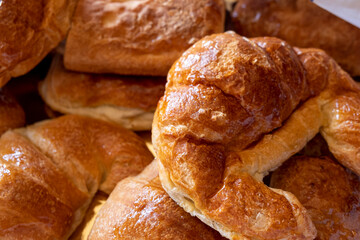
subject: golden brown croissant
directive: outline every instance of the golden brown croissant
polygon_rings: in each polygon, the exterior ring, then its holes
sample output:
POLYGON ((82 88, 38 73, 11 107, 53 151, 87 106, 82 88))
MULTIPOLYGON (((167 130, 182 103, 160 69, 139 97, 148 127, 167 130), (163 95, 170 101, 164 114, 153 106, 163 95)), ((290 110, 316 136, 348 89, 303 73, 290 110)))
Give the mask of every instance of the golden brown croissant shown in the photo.
POLYGON ((5 90, 0 88, 0 136, 6 131, 9 129, 23 126, 25 123, 25 114, 22 108, 13 96, 5 90))
POLYGON ((240 34, 247 37, 268 36, 278 37, 297 47, 314 47, 323 49, 331 56, 347 71, 353 75, 360 75, 360 29, 348 23, 314 4, 309 0, 239 0, 232 14, 233 19, 236 31, 240 34))
MULTIPOLYGON (((186 210, 220 232, 223 236, 234 239, 313 239, 316 235, 316 231, 305 209, 293 195, 282 190, 268 188, 260 181, 269 171, 275 169, 291 156, 302 149, 309 140, 315 136, 326 123, 329 109, 325 107, 333 100, 339 98, 343 92, 352 92, 356 95, 360 90, 359 86, 327 55, 323 51, 315 49, 294 49, 282 40, 274 38, 259 38, 249 39, 230 32, 222 34, 215 34, 202 39, 185 52, 179 60, 175 62, 169 73, 165 94, 158 104, 153 123, 153 140, 156 156, 159 160, 159 175, 164 188, 174 200, 186 210)), ((338 133, 347 129, 331 129, 338 133)), ((323 128, 322 132, 330 132, 323 128)), ((360 159, 352 161, 358 163, 360 159)), ((335 143, 335 148, 340 147, 335 143)))
POLYGON ((98 214, 88 239, 90 240, 109 239, 189 239, 202 239, 206 240, 217 239, 223 239, 220 234, 206 225, 196 218, 188 214, 171 199, 162 188, 158 176, 158 167, 155 160, 142 173, 135 177, 129 177, 119 182, 103 206, 98 214))
POLYGON ((148 164, 152 161, 153 157, 146 147, 144 142, 135 134, 119 126, 90 118, 73 115, 69 115, 35 124, 29 127, 6 132, 0 139, 0 239, 67 239, 81 221, 91 200, 98 189, 105 192, 110 193, 118 181, 130 175, 136 175, 148 164))
POLYGON ((74 72, 65 70, 62 63, 62 57, 58 55, 53 60, 51 67, 45 80, 40 84, 39 91, 45 102, 53 109, 63 113, 85 115, 117 123, 129 129, 136 130, 150 130, 155 109, 158 101, 164 92, 166 79, 162 77, 130 77, 110 75, 99 75, 74 72))
POLYGON ((4 85, 11 77, 16 77, 25 74, 37 65, 52 49, 56 47, 65 36, 70 26, 70 22, 77 0, 50 0, 46 1, 32 0, 23 1, 21 0, 2 0, 0 6, 0 61, 0 87, 4 85))
POLYGON ((113 73, 129 75, 141 75, 166 76, 173 62, 190 46, 202 37, 213 33, 222 32, 224 28, 225 10, 223 0, 184 0, 180 1, 174 0, 155 0, 135 1, 125 0, 121 1, 101 0, 80 0, 76 9, 71 29, 66 43, 64 64, 67 69, 84 72, 103 73, 113 73))
POLYGON ((360 238, 360 182, 359 177, 348 171, 328 157, 313 157, 297 156, 284 163, 281 167, 274 172, 271 177, 271 187, 279 188, 293 193, 306 208, 312 219, 317 229, 318 234, 316 239, 321 240, 336 239, 347 240, 360 238))

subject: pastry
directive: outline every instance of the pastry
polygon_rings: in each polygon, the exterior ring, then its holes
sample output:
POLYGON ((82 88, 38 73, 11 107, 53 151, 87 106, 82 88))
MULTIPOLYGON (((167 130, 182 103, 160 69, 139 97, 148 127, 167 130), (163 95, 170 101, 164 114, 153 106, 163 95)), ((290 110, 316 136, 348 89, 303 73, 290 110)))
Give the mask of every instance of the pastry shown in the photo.
POLYGON ((64 69, 61 56, 57 55, 53 60, 52 65, 45 80, 39 85, 39 92, 46 103, 53 109, 62 113, 83 115, 110 121, 121 125, 128 129, 137 130, 150 130, 155 109, 158 101, 164 92, 166 79, 162 77, 131 77, 112 75, 102 75, 73 72, 64 69))
POLYGON ((80 223, 95 193, 100 190, 108 194, 112 191, 118 181, 128 176, 137 174, 154 159, 142 139, 134 133, 119 126, 91 118, 73 115, 68 115, 56 119, 40 122, 27 127, 6 132, 0 139, 0 239, 67 239, 80 223))
POLYGON ((317 229, 318 234, 316 239, 321 240, 336 239, 343 240, 358 239, 360 232, 360 181, 359 177, 344 168, 333 160, 328 157, 318 157, 296 156, 286 162, 271 175, 271 187, 282 189, 293 193, 307 210, 311 217, 317 229))
POLYGON ((88 238, 89 240, 112 239, 192 239, 202 239, 206 240, 215 239, 223 239, 219 233, 204 224, 196 218, 189 215, 168 196, 161 186, 158 176, 157 164, 154 160, 140 175, 133 177, 129 177, 119 182, 99 212, 96 219, 91 232, 88 238))
MULTIPOLYGON (((248 39, 231 32, 207 36, 195 44, 180 57, 169 72, 165 94, 158 104, 153 123, 153 143, 156 155, 159 160, 159 176, 165 191, 183 208, 217 230, 224 236, 231 239, 315 239, 316 231, 307 212, 293 194, 281 190, 269 188, 261 182, 263 177, 299 151, 321 130, 327 141, 326 128, 322 129, 326 124, 329 111, 335 110, 330 103, 346 94, 353 94, 357 100, 360 87, 324 52, 317 49, 294 49, 283 40, 268 37, 248 39)), ((339 135, 347 129, 333 129, 339 135)), ((360 161, 357 157, 351 164, 358 165, 360 161)), ((355 115, 353 121, 358 121, 359 116, 355 115)), ((343 158, 337 158, 340 162, 347 161, 343 158)), ((336 144, 332 149, 342 147, 336 144)), ((357 143, 349 140, 349 145, 357 143)))
POLYGON ((76 9, 72 25, 66 44, 64 62, 67 69, 83 72, 100 73, 114 73, 128 75, 141 75, 166 76, 173 62, 190 46, 202 37, 213 33, 222 32, 224 27, 225 9, 223 0, 200 0, 196 1, 188 0, 179 1, 173 0, 118 1, 104 0, 80 0, 76 9))
POLYGON ((270 36, 278 37, 297 47, 314 47, 323 49, 331 56, 347 71, 352 75, 360 76, 360 29, 341 19, 316 5, 309 0, 239 0, 232 14, 232 18, 237 32, 242 35, 247 37, 270 36))
POLYGON ((0 6, 0 39, 0 87, 4 85, 10 78, 19 76, 28 72, 32 69, 53 49, 64 39, 70 26, 70 22, 77 0, 47 0, 49 1, 31 0, 24 1, 20 0, 2 0, 0 6))

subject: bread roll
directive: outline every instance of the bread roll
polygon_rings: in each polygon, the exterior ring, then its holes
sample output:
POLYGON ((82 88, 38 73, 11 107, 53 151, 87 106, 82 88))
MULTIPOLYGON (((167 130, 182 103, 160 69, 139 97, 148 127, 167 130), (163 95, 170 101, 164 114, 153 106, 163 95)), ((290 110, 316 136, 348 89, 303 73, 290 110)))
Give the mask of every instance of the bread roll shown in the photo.
POLYGON ((189 215, 168 196, 161 186, 158 176, 158 168, 155 159, 142 173, 135 177, 129 177, 118 183, 116 187, 107 200, 98 214, 88 239, 90 240, 111 239, 190 239, 202 239, 206 240, 215 239, 223 239, 217 232, 204 224, 196 218, 189 215))
POLYGON ((331 56, 347 71, 352 75, 360 76, 360 29, 341 19, 330 13, 308 0, 239 0, 232 14, 232 18, 235 24, 235 28, 238 33, 247 37, 268 36, 278 37, 297 47, 314 47, 323 49, 331 56))
POLYGON ((120 1, 102 0, 80 0, 76 10, 72 26, 67 40, 65 52, 65 67, 71 70, 96 73, 113 73, 129 75, 143 75, 166 76, 173 62, 190 46, 202 37, 217 32, 222 32, 224 27, 225 9, 223 0, 185 0, 181 1, 171 0, 120 1))
POLYGON ((262 183, 262 179, 268 172, 277 168, 290 157, 302 149, 320 130, 324 125, 328 111, 335 110, 324 106, 345 92, 360 92, 359 86, 327 55, 323 51, 316 49, 294 49, 284 41, 274 38, 259 38, 249 39, 230 32, 222 34, 215 34, 204 38, 192 46, 174 64, 169 73, 164 97, 160 101, 156 110, 153 125, 153 143, 156 155, 159 160, 159 176, 165 190, 183 208, 217 230, 224 236, 231 239, 315 239, 316 231, 307 212, 293 194, 277 189, 271 189, 262 183))
POLYGON ((4 85, 10 78, 19 76, 28 72, 33 68, 53 49, 64 39, 70 26, 70 21, 75 8, 76 0, 29 0, 25 1, 19 0, 2 0, 0 6, 0 39, 0 87, 4 85))
POLYGON ((150 130, 155 109, 158 101, 164 92, 166 79, 162 77, 130 77, 111 75, 101 75, 81 73, 69 71, 64 69, 61 56, 57 55, 53 60, 51 67, 46 78, 39 86, 39 92, 46 103, 53 109, 59 112, 70 114, 76 114, 94 117, 100 119, 110 121, 121 125, 128 129, 137 130, 150 130))
POLYGON ((22 108, 16 100, 10 93, 5 90, 0 88, 0 136, 6 131, 9 129, 23 126, 25 123, 25 114, 22 108))
POLYGON ((337 239, 342 240, 359 239, 360 235, 360 181, 358 177, 328 157, 311 157, 299 156, 293 158, 286 162, 271 175, 271 187, 279 188, 293 193, 308 211, 317 229, 318 233, 316 239, 320 240, 337 239))
POLYGON ((69 115, 52 120, 43 121, 28 127, 7 132, 0 137, 0 239, 67 239, 82 220, 92 198, 99 189, 104 192, 109 194, 115 186, 117 182, 128 176, 138 174, 153 158, 142 139, 135 134, 119 126, 90 118, 73 115, 69 115))

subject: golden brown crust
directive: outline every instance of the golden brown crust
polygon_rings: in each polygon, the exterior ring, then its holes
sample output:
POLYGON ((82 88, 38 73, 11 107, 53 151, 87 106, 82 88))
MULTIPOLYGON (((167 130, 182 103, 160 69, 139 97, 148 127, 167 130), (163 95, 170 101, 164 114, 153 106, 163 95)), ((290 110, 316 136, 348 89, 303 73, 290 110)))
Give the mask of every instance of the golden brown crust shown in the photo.
POLYGON ((38 64, 52 49, 56 47, 65 36, 70 26, 70 21, 76 4, 76 0, 32 0, 28 1, 14 0, 2 0, 0 7, 0 32, 2 33, 0 37, 0 87, 4 85, 11 77, 16 77, 25 74, 38 64))
MULTIPOLYGON (((204 38, 186 51, 169 72, 165 95, 160 101, 154 118, 152 134, 156 156, 159 160, 159 174, 164 188, 171 197, 186 210, 217 230, 224 236, 234 239, 313 239, 316 235, 316 231, 305 209, 292 194, 276 189, 269 189, 261 181, 268 172, 275 169, 294 154, 302 149, 310 139, 314 137, 324 125, 328 113, 337 109, 325 106, 346 91, 360 92, 359 86, 323 51, 316 49, 294 49, 282 40, 267 37, 250 39, 229 32, 222 34, 215 34, 204 38)), ((351 142, 354 149, 358 148, 357 143, 351 142)))
POLYGON ((327 114, 325 116, 323 129, 322 127, 321 133, 327 141, 330 150, 341 163, 352 170, 358 175, 360 175, 360 98, 360 91, 355 92, 345 92, 330 102, 324 107, 327 114))
POLYGON ((323 49, 330 55, 346 70, 353 75, 360 75, 360 29, 348 23, 314 4, 308 0, 276 0, 239 0, 232 14, 233 21, 235 22, 237 32, 247 37, 268 36, 274 36, 283 39, 294 46, 303 47, 314 47, 323 49))
POLYGON ((173 63, 187 48, 202 37, 209 34, 223 31, 225 8, 222 0, 205 0, 193 1, 189 0, 183 1, 167 0, 125 1, 115 2, 108 0, 104 1, 80 0, 75 13, 73 24, 68 36, 65 52, 65 67, 72 70, 99 73, 114 73, 130 75, 146 75, 165 76, 173 63))
POLYGON ((67 113, 73 113, 90 116, 118 123, 128 128, 136 130, 151 130, 152 116, 158 101, 163 94, 165 87, 166 79, 162 77, 131 77, 111 75, 101 75, 81 73, 65 70, 62 63, 62 57, 59 55, 53 59, 52 65, 44 82, 40 84, 39 91, 44 101, 54 109, 60 112, 67 113))
POLYGON ((144 239, 145 235, 147 239, 223 239, 219 233, 202 223, 201 221, 187 213, 172 200, 166 193, 162 187, 158 177, 158 173, 156 161, 151 164, 139 175, 135 177, 130 177, 125 179, 119 183, 109 197, 107 201, 100 211, 90 234, 89 239, 93 240, 104 239, 144 239))
POLYGON ((318 231, 317 239, 321 240, 336 239, 358 239, 360 232, 360 181, 358 177, 346 170, 341 166, 327 157, 310 157, 301 156, 293 158, 285 163, 271 175, 271 186, 285 190, 293 193, 308 211, 318 231))
MULTIPOLYGON (((315 230, 303 207, 291 194, 269 189, 263 184, 254 179, 251 171, 247 172, 248 162, 242 160, 240 152, 263 135, 280 126, 302 100, 310 96, 304 74, 303 66, 292 48, 284 42, 273 38, 249 40, 232 33, 226 33, 206 37, 191 48, 174 64, 168 75, 168 82, 165 96, 159 103, 153 125, 153 141, 157 156, 160 160, 160 178, 166 191, 186 210, 194 214, 229 238, 250 239, 310 239, 315 236, 315 230)), ((318 120, 311 123, 305 123, 304 127, 308 126, 315 131, 305 131, 304 138, 308 140, 316 134, 320 124, 318 120)), ((264 159, 263 164, 269 164, 273 167, 287 159, 264 159)), ((303 113, 292 122, 301 122, 303 113)), ((259 170, 262 176, 269 169, 259 170)), ((288 152, 293 154, 293 148, 289 146, 288 152)), ((315 104, 314 113, 320 112, 315 104)))
POLYGON ((25 114, 22 108, 13 96, 7 92, 3 89, 0 88, 0 136, 6 131, 9 129, 23 126, 25 123, 25 114))
POLYGON ((2 211, 0 211, 0 238, 15 239, 26 237, 41 239, 67 239, 81 221, 92 198, 98 189, 110 194, 118 181, 130 175, 138 174, 153 158, 142 140, 135 134, 118 126, 94 119, 77 116, 66 116, 38 123, 23 129, 19 129, 5 133, 0 139, 0 160, 1 164, 0 173, 0 199, 2 211))

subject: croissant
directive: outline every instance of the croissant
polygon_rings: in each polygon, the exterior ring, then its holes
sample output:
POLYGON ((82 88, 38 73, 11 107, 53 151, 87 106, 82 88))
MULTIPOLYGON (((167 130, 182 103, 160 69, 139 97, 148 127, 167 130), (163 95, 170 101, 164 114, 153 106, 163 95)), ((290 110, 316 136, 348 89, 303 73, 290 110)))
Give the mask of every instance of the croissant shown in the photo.
POLYGON ((159 176, 165 191, 184 209, 218 231, 224 236, 231 239, 314 239, 317 231, 305 209, 293 194, 279 189, 269 188, 261 182, 263 177, 270 171, 275 169, 291 156, 299 151, 320 131, 328 142, 331 136, 334 140, 332 150, 340 162, 357 169, 359 157, 349 162, 334 150, 342 151, 340 141, 344 141, 350 146, 356 147, 357 142, 353 138, 345 139, 346 132, 352 130, 355 135, 356 129, 349 129, 352 121, 356 125, 359 121, 359 114, 352 114, 348 119, 348 128, 338 128, 326 123, 338 117, 328 113, 333 110, 331 102, 341 98, 345 93, 352 94, 353 99, 358 99, 359 87, 331 58, 319 49, 294 49, 283 40, 268 37, 248 39, 231 32, 207 36, 193 45, 175 62, 170 71, 164 97, 160 101, 154 117, 152 136, 156 157, 159 161, 159 176))
POLYGON ((166 76, 173 62, 189 47, 198 40, 206 35, 223 31, 224 27, 225 11, 223 0, 184 0, 180 1, 174 0, 153 0, 135 1, 125 0, 121 1, 103 0, 79 0, 74 16, 72 26, 69 32, 65 48, 64 63, 67 69, 83 72, 100 73, 113 73, 127 75, 166 76))
POLYGON ((345 240, 350 239, 359 239, 360 229, 360 180, 358 176, 346 170, 340 165, 328 157, 318 157, 296 156, 287 161, 278 169, 272 174, 270 186, 278 188, 294 193, 295 195, 307 210, 311 217, 317 229, 318 234, 316 239, 320 240, 337 239, 345 240))
POLYGON ((119 126, 86 117, 70 115, 51 120, 44 121, 27 127, 6 132, 0 139, 0 239, 67 239, 81 221, 88 206, 95 193, 99 190, 109 194, 115 186, 118 181, 128 176, 138 174, 153 158, 142 139, 135 134, 119 126))
POLYGON ((0 88, 0 136, 9 129, 23 126, 25 123, 25 114, 22 108, 17 101, 10 93, 5 90, 0 88))
POLYGON ((6 1, 1 1, 0 8, 0 41, 0 87, 4 85, 10 78, 19 76, 28 72, 33 68, 54 48, 64 39, 70 26, 70 22, 77 0, 50 0, 46 1, 30 0, 25 1, 19 0, 6 1))
POLYGON ((166 193, 161 186, 158 176, 157 164, 154 160, 140 175, 133 177, 129 177, 119 182, 97 215, 94 225, 88 238, 89 240, 106 239, 198 239, 202 239, 206 240, 217 239, 223 239, 220 234, 200 221, 196 218, 192 217, 174 202, 166 193))
POLYGON ((236 31, 240 34, 248 37, 269 36, 279 37, 294 46, 303 47, 314 47, 323 49, 331 56, 347 71, 352 75, 360 76, 360 29, 341 19, 325 10, 308 0, 239 0, 232 13, 232 17, 236 31))
POLYGON ((39 86, 39 92, 45 102, 53 109, 59 112, 70 114, 78 114, 97 118, 117 123, 129 129, 136 130, 150 130, 155 109, 158 101, 163 94, 165 86, 166 79, 162 77, 130 77, 122 76, 79 73, 65 70, 62 63, 62 57, 58 54, 54 58, 46 78, 39 86))

